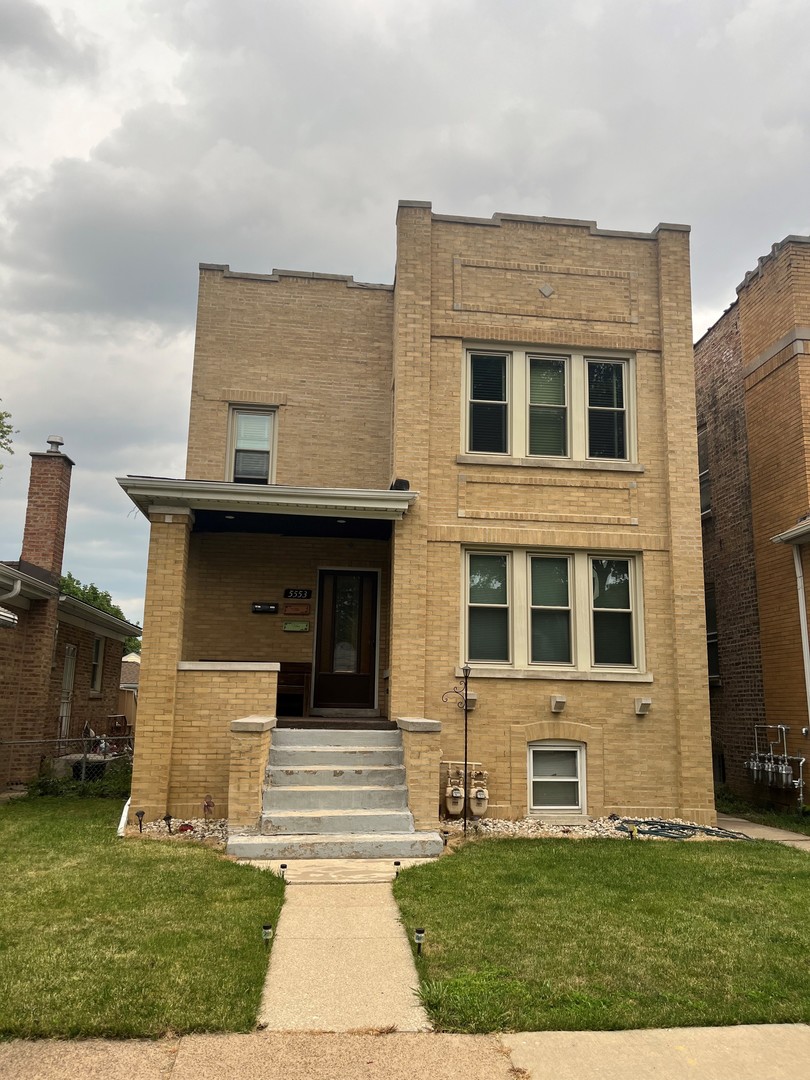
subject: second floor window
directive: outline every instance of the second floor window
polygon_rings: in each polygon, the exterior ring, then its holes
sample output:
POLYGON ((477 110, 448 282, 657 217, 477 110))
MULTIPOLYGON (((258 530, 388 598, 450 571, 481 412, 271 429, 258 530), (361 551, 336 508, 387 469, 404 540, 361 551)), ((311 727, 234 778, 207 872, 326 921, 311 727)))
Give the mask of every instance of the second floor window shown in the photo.
POLYGON ((574 351, 564 355, 523 348, 504 351, 470 348, 467 353, 467 425, 465 449, 467 453, 512 457, 548 465, 562 457, 598 468, 601 461, 634 461, 633 417, 633 358, 596 357, 574 351))
POLYGON ((268 411, 234 409, 232 414, 233 436, 233 482, 240 483, 269 484, 271 477, 274 412, 268 411))

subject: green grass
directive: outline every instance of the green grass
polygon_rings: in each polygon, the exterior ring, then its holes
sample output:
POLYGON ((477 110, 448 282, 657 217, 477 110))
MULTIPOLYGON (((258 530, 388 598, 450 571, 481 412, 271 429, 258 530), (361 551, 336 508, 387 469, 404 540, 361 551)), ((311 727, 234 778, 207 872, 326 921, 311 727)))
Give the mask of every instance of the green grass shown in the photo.
POLYGON ((249 1031, 254 1025, 268 960, 260 932, 263 921, 275 924, 283 898, 283 882, 272 874, 235 864, 196 844, 118 839, 115 832, 123 804, 109 800, 28 798, 0 807, 0 1037, 83 1036, 154 1037, 170 1031, 249 1031))
POLYGON ((800 815, 797 811, 777 810, 754 805, 750 803, 724 788, 719 788, 715 794, 716 807, 719 812, 745 818, 756 823, 810 835, 810 815, 805 807, 805 812, 800 815))
POLYGON ((805 918, 810 887, 810 858, 804 852, 763 842, 623 842, 612 840, 489 840, 467 844, 454 855, 401 873, 393 888, 410 938, 418 925, 427 929, 422 958, 417 960, 423 1001, 437 1030, 472 1033, 505 1030, 601 1030, 654 1027, 810 1021, 810 922, 805 918))

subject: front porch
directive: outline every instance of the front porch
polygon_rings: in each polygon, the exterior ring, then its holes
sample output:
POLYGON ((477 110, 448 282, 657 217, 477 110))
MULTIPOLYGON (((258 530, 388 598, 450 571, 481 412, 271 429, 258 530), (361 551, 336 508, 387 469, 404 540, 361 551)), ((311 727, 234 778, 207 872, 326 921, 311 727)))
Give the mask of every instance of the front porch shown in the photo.
MULTIPOLYGON (((392 529, 416 496, 404 491, 346 491, 128 478, 120 482, 152 523, 140 699, 139 742, 134 769, 132 811, 143 809, 148 818, 198 816, 205 797, 212 797, 218 813, 243 829, 257 827, 261 813, 265 771, 279 720, 281 729, 390 729, 399 738, 388 707, 392 529)), ((439 736, 434 732, 436 767, 433 805, 409 806, 418 827, 437 824, 439 736)), ((403 762, 409 783, 419 755, 405 753, 403 762)))

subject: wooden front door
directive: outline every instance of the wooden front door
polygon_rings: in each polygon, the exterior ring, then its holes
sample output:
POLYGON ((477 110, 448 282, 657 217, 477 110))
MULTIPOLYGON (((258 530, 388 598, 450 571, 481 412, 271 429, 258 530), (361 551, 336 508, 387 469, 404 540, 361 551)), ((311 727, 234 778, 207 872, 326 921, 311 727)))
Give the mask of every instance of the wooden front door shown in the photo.
POLYGON ((313 705, 313 710, 374 710, 376 706, 377 604, 378 576, 376 572, 348 570, 320 570, 319 575, 313 705))

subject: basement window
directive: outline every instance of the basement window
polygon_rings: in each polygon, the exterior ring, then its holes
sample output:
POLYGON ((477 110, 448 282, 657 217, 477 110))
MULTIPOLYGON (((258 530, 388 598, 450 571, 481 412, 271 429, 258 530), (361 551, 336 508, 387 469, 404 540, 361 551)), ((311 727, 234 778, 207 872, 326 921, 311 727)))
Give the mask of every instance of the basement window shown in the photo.
POLYGON ((546 741, 529 745, 529 775, 530 781, 529 804, 531 812, 552 811, 558 813, 585 813, 585 803, 584 744, 562 740, 553 742, 546 741))

